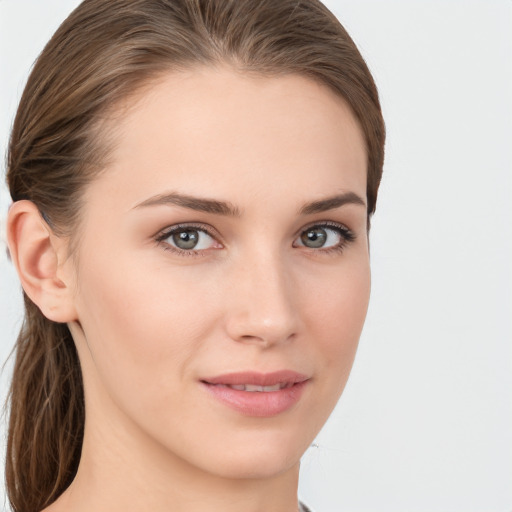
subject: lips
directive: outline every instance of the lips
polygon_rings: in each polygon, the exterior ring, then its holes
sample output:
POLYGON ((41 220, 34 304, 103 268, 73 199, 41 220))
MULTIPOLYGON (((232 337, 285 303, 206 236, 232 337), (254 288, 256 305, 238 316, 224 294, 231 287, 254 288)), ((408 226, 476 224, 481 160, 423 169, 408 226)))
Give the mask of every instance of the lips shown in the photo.
POLYGON ((268 373, 246 372, 233 373, 202 379, 201 384, 218 402, 244 415, 259 417, 268 417, 278 415, 292 408, 300 399, 303 391, 310 380, 307 376, 291 370, 282 370, 276 372, 268 373))

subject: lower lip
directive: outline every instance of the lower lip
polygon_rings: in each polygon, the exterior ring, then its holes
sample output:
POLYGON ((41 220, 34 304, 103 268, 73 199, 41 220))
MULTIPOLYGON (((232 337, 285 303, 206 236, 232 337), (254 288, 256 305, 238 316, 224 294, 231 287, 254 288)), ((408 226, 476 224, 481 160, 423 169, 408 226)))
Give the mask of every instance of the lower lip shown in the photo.
POLYGON ((223 386, 202 382, 203 386, 218 400, 233 409, 244 415, 256 417, 272 417, 284 412, 291 408, 299 401, 302 394, 308 381, 296 383, 293 386, 276 391, 264 392, 251 392, 238 390, 223 386))

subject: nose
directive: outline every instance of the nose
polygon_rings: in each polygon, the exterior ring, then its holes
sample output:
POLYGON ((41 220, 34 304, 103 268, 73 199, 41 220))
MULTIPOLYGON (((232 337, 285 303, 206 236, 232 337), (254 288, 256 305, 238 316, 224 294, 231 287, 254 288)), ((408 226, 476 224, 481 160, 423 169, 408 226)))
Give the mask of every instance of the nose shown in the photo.
POLYGON ((239 342, 257 344, 263 347, 268 347, 291 340, 298 334, 300 319, 293 279, 285 263, 276 255, 272 256, 268 254, 252 258, 250 262, 246 261, 233 272, 229 281, 228 293, 230 297, 229 304, 226 313, 226 329, 230 338, 239 342))

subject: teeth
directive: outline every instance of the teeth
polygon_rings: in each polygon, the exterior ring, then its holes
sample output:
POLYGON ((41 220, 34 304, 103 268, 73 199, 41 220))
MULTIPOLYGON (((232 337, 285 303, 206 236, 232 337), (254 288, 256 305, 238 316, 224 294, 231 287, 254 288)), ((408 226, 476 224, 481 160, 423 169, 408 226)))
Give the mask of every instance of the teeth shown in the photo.
POLYGON ((266 392, 279 391, 279 390, 289 386, 285 383, 280 383, 270 386, 263 386, 247 384, 233 385, 228 385, 226 386, 236 390, 251 392, 266 392))

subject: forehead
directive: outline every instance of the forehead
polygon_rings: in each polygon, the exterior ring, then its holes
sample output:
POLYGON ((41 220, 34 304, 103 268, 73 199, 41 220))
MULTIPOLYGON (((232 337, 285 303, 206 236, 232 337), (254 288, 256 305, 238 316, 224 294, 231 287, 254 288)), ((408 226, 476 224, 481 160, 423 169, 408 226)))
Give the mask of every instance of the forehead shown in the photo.
POLYGON ((291 199, 295 190, 307 200, 336 191, 354 191, 366 195, 366 155, 364 139, 358 123, 345 101, 325 86, 300 75, 260 76, 243 73, 225 67, 209 68, 204 67, 165 75, 121 108, 123 115, 112 126, 116 143, 107 171, 92 187, 91 193, 101 194, 101 187, 111 191, 111 200, 119 199, 119 194, 112 194, 114 188, 124 190, 123 208, 131 207, 149 195, 161 193, 168 189, 231 200, 234 192, 243 201, 243 192, 251 191, 249 198, 270 194, 268 189, 285 191, 291 199))

